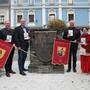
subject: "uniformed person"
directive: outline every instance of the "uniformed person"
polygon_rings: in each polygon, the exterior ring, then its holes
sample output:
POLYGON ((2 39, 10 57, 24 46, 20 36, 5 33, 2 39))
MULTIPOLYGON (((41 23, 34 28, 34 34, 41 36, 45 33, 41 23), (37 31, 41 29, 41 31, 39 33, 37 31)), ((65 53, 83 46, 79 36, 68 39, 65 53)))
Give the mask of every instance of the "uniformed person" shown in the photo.
POLYGON ((73 72, 76 72, 76 66, 77 56, 78 42, 80 39, 81 33, 80 35, 80 30, 78 30, 75 28, 75 24, 74 21, 71 20, 69 23, 69 27, 65 30, 64 31, 63 35, 63 39, 69 40, 71 42, 70 51, 68 64, 68 68, 67 72, 70 72, 71 70, 71 64, 73 58, 73 72), (72 56, 73 56, 73 57, 72 58, 72 56))
POLYGON ((0 39, 3 39, 4 41, 4 36, 2 32, 1 31, 0 29, 0 39))
POLYGON ((16 32, 15 35, 16 35, 16 45, 18 47, 18 65, 19 65, 19 70, 21 75, 26 75, 25 71, 27 71, 27 69, 25 69, 24 64, 25 64, 25 60, 26 60, 27 54, 26 52, 28 52, 28 47, 29 47, 29 35, 28 32, 29 32, 29 29, 25 25, 26 24, 26 21, 24 19, 21 19, 20 23, 21 23, 21 25, 15 28, 15 31, 16 32), (24 50, 24 51, 21 51, 24 50), (23 49, 21 50, 21 49, 23 49), (24 52, 25 51, 25 52, 24 52))
MULTIPOLYGON (((1 29, 2 37, 0 38, 6 41, 4 42, 7 42, 13 45, 14 46, 15 46, 14 41, 14 31, 15 30, 11 29, 10 25, 10 21, 5 21, 5 28, 1 29)), ((5 65, 6 76, 9 77, 10 77, 10 73, 15 74, 15 73, 12 69, 12 64, 14 53, 15 48, 13 47, 12 51, 11 52, 5 65)))
POLYGON ((90 34, 88 34, 88 29, 84 27, 83 30, 83 32, 81 36, 81 52, 83 48, 84 49, 86 54, 89 54, 90 52, 90 34))

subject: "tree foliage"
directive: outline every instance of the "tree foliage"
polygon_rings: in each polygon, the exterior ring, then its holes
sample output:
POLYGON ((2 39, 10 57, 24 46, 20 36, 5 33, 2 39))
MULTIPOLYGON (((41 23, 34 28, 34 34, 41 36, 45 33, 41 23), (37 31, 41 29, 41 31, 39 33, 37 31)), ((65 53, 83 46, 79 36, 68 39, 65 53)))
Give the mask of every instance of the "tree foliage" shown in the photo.
POLYGON ((62 29, 66 28, 66 23, 65 25, 64 21, 57 19, 52 19, 54 20, 49 20, 48 25, 49 30, 50 29, 59 30, 64 30, 62 29))

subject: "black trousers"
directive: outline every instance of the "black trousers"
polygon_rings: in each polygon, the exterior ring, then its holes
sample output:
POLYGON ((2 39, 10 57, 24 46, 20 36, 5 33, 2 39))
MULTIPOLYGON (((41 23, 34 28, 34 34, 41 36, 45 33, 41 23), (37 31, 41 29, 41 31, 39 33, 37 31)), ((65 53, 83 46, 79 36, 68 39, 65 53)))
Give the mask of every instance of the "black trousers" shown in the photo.
POLYGON ((77 55, 78 44, 71 44, 70 49, 69 59, 68 64, 68 69, 71 70, 71 63, 73 59, 73 70, 77 69, 76 68, 77 55))
POLYGON ((19 57, 18 55, 18 60, 19 72, 23 72, 24 70, 24 66, 27 55, 28 54, 24 52, 19 50, 18 53, 19 57))
POLYGON ((11 52, 5 65, 5 70, 6 72, 10 72, 12 69, 12 63, 14 54, 15 48, 13 48, 11 52))

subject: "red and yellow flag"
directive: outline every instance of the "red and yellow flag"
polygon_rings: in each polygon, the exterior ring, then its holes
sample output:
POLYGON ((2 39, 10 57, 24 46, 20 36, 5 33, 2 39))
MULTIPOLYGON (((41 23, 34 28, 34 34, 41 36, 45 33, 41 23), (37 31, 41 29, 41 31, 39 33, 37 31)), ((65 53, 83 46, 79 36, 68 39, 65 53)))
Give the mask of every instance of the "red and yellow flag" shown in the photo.
POLYGON ((13 45, 11 45, 11 44, 4 41, 0 39, 0 69, 3 68, 8 58, 13 47, 13 45))
POLYGON ((68 63, 69 55, 70 46, 70 42, 65 40, 61 40, 55 39, 54 42, 53 52, 52 59, 52 64, 67 64, 68 63))

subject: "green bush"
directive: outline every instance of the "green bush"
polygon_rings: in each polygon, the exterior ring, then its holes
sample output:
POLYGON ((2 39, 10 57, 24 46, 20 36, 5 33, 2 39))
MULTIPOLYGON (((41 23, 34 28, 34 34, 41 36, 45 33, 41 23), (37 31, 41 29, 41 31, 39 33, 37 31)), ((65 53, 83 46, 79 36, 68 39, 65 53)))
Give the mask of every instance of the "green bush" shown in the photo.
POLYGON ((65 25, 64 21, 57 19, 52 19, 54 20, 50 20, 48 23, 48 27, 49 29, 58 30, 64 30, 65 27, 66 29, 66 23, 65 25))

